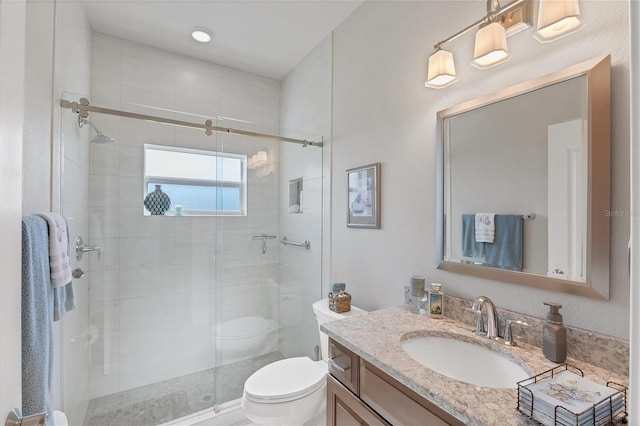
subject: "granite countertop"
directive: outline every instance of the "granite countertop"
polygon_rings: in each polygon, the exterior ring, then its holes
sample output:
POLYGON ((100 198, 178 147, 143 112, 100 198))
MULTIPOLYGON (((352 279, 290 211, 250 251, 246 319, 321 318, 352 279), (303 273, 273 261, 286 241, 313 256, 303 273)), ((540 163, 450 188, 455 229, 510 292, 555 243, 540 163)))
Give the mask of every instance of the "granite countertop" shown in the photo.
MULTIPOLYGON (((512 347, 472 334, 472 328, 465 324, 448 318, 434 319, 408 312, 404 307, 392 307, 324 324, 320 327, 328 336, 468 425, 538 425, 517 410, 517 389, 496 389, 480 387, 447 377, 425 367, 410 357, 401 347, 401 340, 422 335, 457 335, 454 337, 489 347, 504 354, 524 367, 532 376, 559 365, 548 360, 543 356, 541 348, 518 342, 518 346, 512 347)), ((611 380, 628 386, 628 378, 568 357, 566 362, 583 370, 585 378, 604 384, 611 380)))

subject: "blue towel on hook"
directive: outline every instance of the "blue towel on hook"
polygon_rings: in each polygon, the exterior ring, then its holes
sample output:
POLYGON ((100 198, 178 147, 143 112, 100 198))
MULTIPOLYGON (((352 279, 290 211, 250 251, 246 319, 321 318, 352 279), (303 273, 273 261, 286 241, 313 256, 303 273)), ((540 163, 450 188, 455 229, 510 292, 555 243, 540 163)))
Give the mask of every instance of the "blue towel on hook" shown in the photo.
POLYGON ((53 414, 50 391, 53 363, 53 328, 52 324, 53 314, 53 294, 54 290, 51 284, 50 274, 48 244, 48 229, 44 218, 33 216, 25 216, 22 220, 22 411, 24 416, 45 412, 50 416, 46 424, 52 424, 53 414))
POLYGON ((485 244, 485 263, 488 265, 511 270, 522 271, 523 265, 523 215, 495 215, 495 238, 492 244, 485 244))

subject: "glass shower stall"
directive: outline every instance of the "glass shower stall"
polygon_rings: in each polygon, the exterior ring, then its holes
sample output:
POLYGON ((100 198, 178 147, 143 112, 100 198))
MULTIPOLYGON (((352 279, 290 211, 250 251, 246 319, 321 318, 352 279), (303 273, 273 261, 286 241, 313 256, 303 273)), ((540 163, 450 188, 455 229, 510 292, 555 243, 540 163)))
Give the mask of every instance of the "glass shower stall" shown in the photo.
MULTIPOLYGON (((91 105, 129 113, 124 115, 90 112, 87 117, 64 107, 60 116, 61 208, 70 225, 72 266, 85 274, 75 281, 77 311, 69 312, 61 322, 60 397, 72 425, 157 425, 194 414, 223 408, 242 396, 244 381, 258 368, 285 357, 300 356, 318 357, 318 330, 310 304, 321 298, 322 252, 323 162, 322 147, 292 143, 268 137, 194 128, 160 121, 203 123, 211 119, 210 126, 267 134, 279 134, 278 87, 258 78, 241 83, 257 94, 248 100, 225 98, 218 105, 193 102, 180 110, 180 96, 167 106, 167 98, 118 82, 106 82, 93 78, 91 105), (254 101, 261 104, 240 108, 237 103, 254 101), (74 253, 77 237, 84 239, 78 253, 74 253), (159 117, 157 122, 141 116, 159 117)), ((61 97, 74 103, 89 95, 65 92, 61 97)), ((221 83, 234 87, 233 77, 221 77, 221 83)), ((321 135, 307 139, 320 142, 321 135)))

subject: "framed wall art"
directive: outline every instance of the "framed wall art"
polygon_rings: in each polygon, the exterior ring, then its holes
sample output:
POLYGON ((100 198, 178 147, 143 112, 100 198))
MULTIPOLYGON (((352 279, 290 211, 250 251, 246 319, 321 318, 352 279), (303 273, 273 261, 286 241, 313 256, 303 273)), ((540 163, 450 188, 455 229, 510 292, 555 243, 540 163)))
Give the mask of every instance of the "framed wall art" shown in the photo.
POLYGON ((381 197, 380 185, 381 175, 381 164, 380 162, 347 170, 348 205, 347 206, 347 227, 379 229, 381 225, 381 217, 380 213, 381 197))

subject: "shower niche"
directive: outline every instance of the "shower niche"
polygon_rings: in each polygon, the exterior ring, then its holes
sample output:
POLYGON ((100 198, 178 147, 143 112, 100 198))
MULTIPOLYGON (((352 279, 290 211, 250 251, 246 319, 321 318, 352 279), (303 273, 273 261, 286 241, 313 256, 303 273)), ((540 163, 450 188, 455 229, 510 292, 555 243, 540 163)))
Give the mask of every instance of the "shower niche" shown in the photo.
POLYGON ((303 198, 303 178, 301 177, 289 181, 289 197, 288 210, 290 214, 298 214, 303 212, 303 206, 302 202, 303 198))

